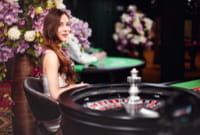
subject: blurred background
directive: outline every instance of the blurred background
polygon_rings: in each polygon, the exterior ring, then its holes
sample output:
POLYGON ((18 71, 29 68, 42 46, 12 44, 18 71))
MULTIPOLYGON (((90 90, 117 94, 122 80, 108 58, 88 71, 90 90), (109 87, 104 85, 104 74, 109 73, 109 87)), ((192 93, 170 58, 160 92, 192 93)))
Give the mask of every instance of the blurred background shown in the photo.
MULTIPOLYGON (((147 16, 153 20, 154 24, 153 29, 154 33, 153 44, 150 50, 145 48, 146 56, 147 67, 150 61, 156 69, 160 71, 160 77, 159 82, 168 81, 179 80, 188 78, 187 72, 195 72, 193 77, 198 77, 199 69, 198 60, 200 40, 200 24, 199 20, 200 14, 200 0, 175 0, 177 1, 169 0, 87 0, 87 2, 79 0, 71 0, 69 1, 65 0, 64 2, 68 8, 72 11, 72 14, 88 22, 92 30, 92 35, 90 39, 92 46, 102 48, 108 52, 108 55, 115 56, 119 56, 120 52, 116 48, 116 44, 113 39, 112 36, 114 32, 114 26, 116 22, 120 20, 120 16, 127 10, 128 5, 132 4, 137 6, 137 8, 147 16)), ((148 80, 151 81, 152 79, 148 80)))
MULTIPOLYGON (((130 4, 137 6, 137 9, 148 17, 153 21, 153 31, 152 46, 142 49, 142 54, 145 65, 142 69, 142 81, 156 83, 183 80, 200 79, 200 4, 200 0, 63 0, 64 3, 67 9, 71 10, 72 15, 81 19, 87 22, 92 30, 92 34, 89 40, 91 42, 91 46, 97 48, 101 48, 107 52, 108 56, 115 56, 132 57, 123 54, 117 49, 117 45, 113 38, 113 35, 115 31, 115 23, 119 21, 121 16, 127 9, 130 4)), ((23 91, 22 84, 24 78, 16 78, 18 71, 16 73, 11 69, 15 68, 16 59, 12 59, 8 61, 7 66, 9 71, 6 79, 12 80, 12 93, 11 90, 11 86, 5 88, 10 90, 10 93, 14 101, 15 105, 9 113, 5 113, 5 117, 1 117, 4 113, 2 110, 0 113, 0 122, 5 121, 8 135, 34 135, 34 131, 36 130, 35 124, 35 120, 30 110, 23 91)), ((23 71, 32 70, 27 68, 29 63, 23 63, 22 68, 16 66, 16 68, 21 68, 23 71)), ((19 0, 20 5, 23 6, 25 2, 30 0, 19 0)), ((23 77, 28 75, 26 73, 23 77)), ((6 128, 0 128, 1 130, 6 128)))

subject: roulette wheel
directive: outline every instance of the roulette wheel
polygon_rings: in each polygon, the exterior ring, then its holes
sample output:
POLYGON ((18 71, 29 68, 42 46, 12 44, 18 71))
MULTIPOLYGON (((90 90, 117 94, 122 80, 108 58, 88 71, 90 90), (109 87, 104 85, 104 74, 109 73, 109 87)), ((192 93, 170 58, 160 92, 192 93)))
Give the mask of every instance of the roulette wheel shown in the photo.
POLYGON ((82 88, 77 90, 73 90, 67 91, 62 94, 59 99, 61 112, 63 117, 61 127, 64 135, 81 135, 85 134, 90 135, 158 135, 186 135, 191 134, 195 135, 199 134, 200 128, 200 95, 192 91, 189 91, 183 88, 179 88, 171 86, 167 86, 162 84, 144 83, 139 83, 137 86, 139 90, 138 97, 139 95, 142 107, 158 114, 156 117, 146 116, 133 116, 128 113, 126 107, 128 100, 130 96, 129 91, 131 85, 127 83, 121 84, 98 84, 92 85, 86 88, 82 88))

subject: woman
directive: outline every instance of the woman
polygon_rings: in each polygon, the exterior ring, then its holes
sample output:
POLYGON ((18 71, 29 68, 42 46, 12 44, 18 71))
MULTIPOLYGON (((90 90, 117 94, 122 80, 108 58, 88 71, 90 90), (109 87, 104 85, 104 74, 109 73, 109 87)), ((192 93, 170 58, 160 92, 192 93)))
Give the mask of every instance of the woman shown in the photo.
MULTIPOLYGON (((44 45, 44 49, 45 49, 42 60, 43 80, 44 89, 44 93, 54 100, 56 101, 58 100, 61 93, 68 90, 83 87, 85 87, 89 84, 82 84, 84 83, 76 84, 75 83, 76 79, 75 72, 73 69, 72 62, 69 57, 66 56, 62 50, 62 46, 63 42, 65 42, 70 32, 69 19, 69 17, 65 11, 58 9, 52 9, 45 18, 43 27, 44 45)), ((57 131, 59 127, 60 122, 60 118, 58 118, 58 119, 46 122, 43 123, 47 130, 53 132, 57 131)))
POLYGON ((46 17, 45 17, 43 29, 44 43, 45 50, 44 52, 42 65, 43 75, 43 82, 45 90, 45 94, 50 95, 50 97, 54 100, 58 100, 60 94, 67 90, 69 90, 73 88, 77 88, 86 86, 89 84, 82 84, 84 83, 76 84, 75 83, 75 72, 73 68, 72 63, 69 57, 68 58, 62 50, 62 46, 63 42, 65 42, 70 32, 69 17, 66 12, 63 11, 59 9, 52 9, 46 17))

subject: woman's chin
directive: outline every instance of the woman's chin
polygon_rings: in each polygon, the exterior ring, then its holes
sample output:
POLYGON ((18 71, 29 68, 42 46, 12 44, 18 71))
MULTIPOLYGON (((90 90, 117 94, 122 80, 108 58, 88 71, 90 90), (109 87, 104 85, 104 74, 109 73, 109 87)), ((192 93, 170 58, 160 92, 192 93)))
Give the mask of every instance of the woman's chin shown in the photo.
POLYGON ((66 42, 67 40, 67 38, 63 38, 62 37, 61 42, 66 42))

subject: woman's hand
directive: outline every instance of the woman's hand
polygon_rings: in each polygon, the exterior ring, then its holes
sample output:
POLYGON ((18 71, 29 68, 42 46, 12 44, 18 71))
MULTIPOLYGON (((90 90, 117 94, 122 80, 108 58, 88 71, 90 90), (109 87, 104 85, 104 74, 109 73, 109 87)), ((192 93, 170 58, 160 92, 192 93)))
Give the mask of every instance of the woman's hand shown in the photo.
POLYGON ((87 87, 88 86, 90 85, 87 83, 80 83, 78 84, 71 84, 64 87, 60 88, 59 95, 60 95, 64 92, 66 91, 78 89, 87 87))
POLYGON ((72 84, 67 86, 67 88, 68 90, 73 89, 78 89, 83 88, 89 86, 89 84, 87 83, 82 83, 82 82, 78 84, 72 84))
POLYGON ((100 52, 96 52, 92 54, 98 59, 96 60, 99 60, 105 58, 107 55, 108 54, 104 51, 100 52))
POLYGON ((56 99, 57 101, 59 97, 63 92, 67 91, 72 90, 83 88, 84 88, 90 85, 91 84, 85 83, 81 83, 77 84, 74 84, 68 85, 64 87, 60 88, 59 94, 57 95, 59 95, 57 99, 56 99))

